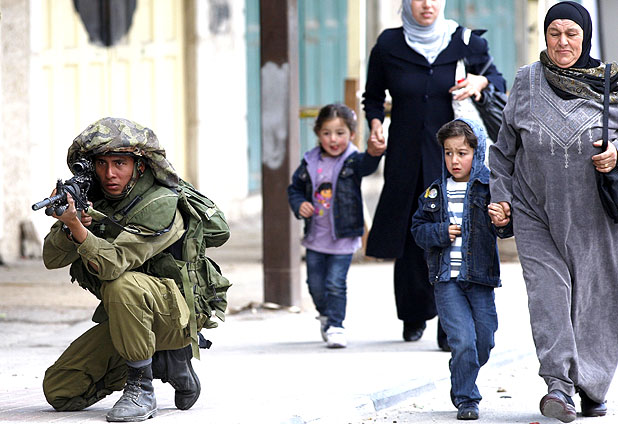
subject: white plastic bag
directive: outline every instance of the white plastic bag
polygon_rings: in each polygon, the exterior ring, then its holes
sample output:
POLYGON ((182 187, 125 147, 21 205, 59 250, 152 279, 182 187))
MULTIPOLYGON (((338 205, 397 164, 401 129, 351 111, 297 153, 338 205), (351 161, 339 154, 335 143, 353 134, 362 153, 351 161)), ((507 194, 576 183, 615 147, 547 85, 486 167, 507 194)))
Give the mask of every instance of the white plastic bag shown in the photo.
MULTIPOLYGON (((454 114, 454 118, 466 118, 474 120, 485 130, 486 138, 486 149, 485 162, 487 165, 488 155, 488 148, 493 142, 487 134, 487 131, 477 109, 474 104, 471 96, 462 100, 452 100, 452 105, 454 114)), ((458 83, 466 79, 467 76, 463 59, 460 59, 457 63, 455 75, 455 83, 458 83)), ((462 89, 452 92, 453 97, 462 89)))

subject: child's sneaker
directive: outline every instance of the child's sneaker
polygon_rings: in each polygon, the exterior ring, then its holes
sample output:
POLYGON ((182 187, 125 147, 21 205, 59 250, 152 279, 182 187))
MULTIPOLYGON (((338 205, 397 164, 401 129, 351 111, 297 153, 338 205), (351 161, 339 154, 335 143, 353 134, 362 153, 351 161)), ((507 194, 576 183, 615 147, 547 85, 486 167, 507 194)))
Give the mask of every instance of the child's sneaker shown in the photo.
POLYGON ((326 332, 327 342, 327 348, 344 348, 348 345, 345 337, 345 332, 344 328, 340 327, 334 327, 330 326, 326 332))
POLYGON ((326 316, 321 315, 315 318, 320 321, 320 329, 322 340, 326 342, 327 341, 327 337, 326 332, 328 327, 327 326, 328 317, 326 316))

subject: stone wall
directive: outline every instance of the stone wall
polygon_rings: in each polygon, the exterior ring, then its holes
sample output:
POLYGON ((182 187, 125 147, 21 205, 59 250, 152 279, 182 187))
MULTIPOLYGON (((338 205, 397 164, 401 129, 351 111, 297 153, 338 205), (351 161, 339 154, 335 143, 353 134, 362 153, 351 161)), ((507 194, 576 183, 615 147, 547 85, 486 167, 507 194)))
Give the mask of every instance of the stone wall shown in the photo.
POLYGON ((29 122, 29 99, 30 95, 29 84, 29 54, 30 50, 29 7, 29 0, 0 0, 0 11, 2 15, 0 22, 0 229, 0 256, 3 261, 10 262, 20 257, 20 227, 31 213, 30 207, 33 202, 30 189, 32 171, 29 166, 30 147, 29 122))

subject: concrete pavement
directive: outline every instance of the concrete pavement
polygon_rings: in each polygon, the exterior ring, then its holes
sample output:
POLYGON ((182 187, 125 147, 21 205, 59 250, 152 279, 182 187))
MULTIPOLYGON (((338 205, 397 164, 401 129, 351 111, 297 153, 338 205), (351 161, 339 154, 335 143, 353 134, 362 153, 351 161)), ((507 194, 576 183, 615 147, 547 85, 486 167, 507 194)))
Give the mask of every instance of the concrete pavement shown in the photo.
MULTIPOLYGON (((370 261, 352 264, 348 281, 348 306, 346 322, 349 348, 328 350, 320 338, 318 321, 304 283, 302 307, 298 310, 273 310, 262 307, 262 279, 260 229, 256 220, 232 225, 232 237, 229 243, 210 252, 234 285, 228 295, 232 313, 219 328, 203 332, 214 343, 210 351, 202 351, 202 360, 193 362, 202 383, 202 394, 195 406, 188 411, 175 410, 172 386, 156 381, 155 387, 159 408, 155 423, 202 420, 213 423, 363 423, 376 412, 421 395, 431 395, 432 391, 448 381, 448 355, 437 348, 435 320, 430 321, 424 336, 418 343, 404 343, 401 338, 401 323, 396 317, 392 288, 392 263, 370 261)), ((104 422, 106 413, 121 394, 115 393, 84 411, 69 413, 54 412, 44 399, 41 384, 44 372, 71 341, 93 324, 89 320, 97 302, 89 293, 69 283, 68 270, 45 271, 40 261, 31 260, 0 267, 0 418, 0 422, 104 422)), ((500 322, 496 347, 489 362, 497 367, 532 355, 525 296, 519 265, 514 261, 503 266, 504 286, 496 292, 500 322)), ((513 255, 512 244, 503 244, 505 256, 513 255)), ((300 271, 304 282, 304 265, 300 271)))

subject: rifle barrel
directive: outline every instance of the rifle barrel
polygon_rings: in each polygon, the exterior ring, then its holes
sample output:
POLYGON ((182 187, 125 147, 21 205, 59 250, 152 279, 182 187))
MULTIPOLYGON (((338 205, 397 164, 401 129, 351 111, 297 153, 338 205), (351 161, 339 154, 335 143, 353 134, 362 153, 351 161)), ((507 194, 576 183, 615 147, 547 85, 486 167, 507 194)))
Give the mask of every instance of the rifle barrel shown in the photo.
POLYGON ((36 211, 42 208, 46 207, 59 200, 60 200, 67 195, 63 193, 64 194, 58 194, 49 198, 47 198, 32 205, 32 209, 36 211))

